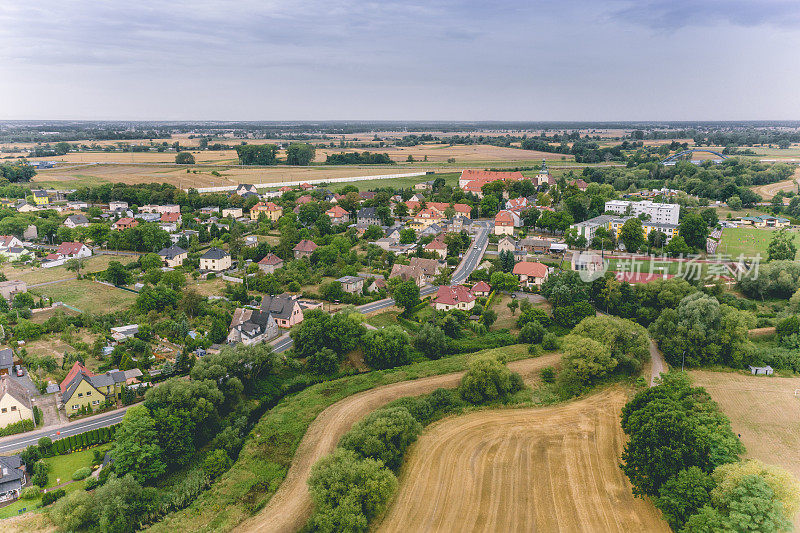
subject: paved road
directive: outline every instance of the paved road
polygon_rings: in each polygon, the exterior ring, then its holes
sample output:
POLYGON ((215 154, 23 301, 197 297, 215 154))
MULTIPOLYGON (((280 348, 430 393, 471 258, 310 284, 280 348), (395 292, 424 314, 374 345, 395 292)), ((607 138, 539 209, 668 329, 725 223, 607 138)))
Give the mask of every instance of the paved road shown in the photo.
MULTIPOLYGON (((49 436, 54 440, 92 430, 97 428, 110 426, 120 422, 126 409, 124 408, 114 412, 98 416, 61 426, 54 426, 12 438, 0 439, 0 453, 5 453, 21 449, 35 443, 43 436, 49 436)), ((475 221, 480 227, 473 244, 452 276, 453 283, 463 283, 479 263, 488 244, 488 236, 493 223, 486 221, 475 221)), ((396 304, 392 298, 388 298, 360 306, 357 311, 364 314, 388 308, 396 304)), ((292 347, 293 343, 290 335, 286 334, 272 342, 274 352, 279 353, 286 351, 292 347)), ((420 294, 421 298, 437 292, 438 286, 426 286, 421 289, 420 294)))
POLYGON ((62 438, 90 431, 94 429, 111 426, 120 423, 120 422, 127 408, 123 408, 112 412, 97 415, 78 421, 58 426, 52 426, 15 436, 0 439, 0 454, 8 453, 13 451, 22 449, 32 444, 36 444, 39 439, 46 436, 55 441, 62 438))

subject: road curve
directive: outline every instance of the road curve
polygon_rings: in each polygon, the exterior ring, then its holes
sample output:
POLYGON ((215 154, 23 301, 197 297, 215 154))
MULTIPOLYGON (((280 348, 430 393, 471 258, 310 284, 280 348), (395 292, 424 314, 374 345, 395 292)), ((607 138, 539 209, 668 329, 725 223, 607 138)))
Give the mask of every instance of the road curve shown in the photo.
MULTIPOLYGON (((455 388, 465 372, 458 372, 449 374, 396 383, 375 388, 346 398, 330 406, 319 414, 309 427, 299 445, 287 475, 278 490, 259 514, 245 521, 236 528, 237 532, 264 533, 269 532, 294 533, 305 525, 312 511, 312 504, 307 485, 307 481, 312 466, 317 460, 333 451, 340 438, 358 421, 371 412, 399 398, 429 393, 438 388, 455 388)), ((560 354, 550 354, 535 358, 508 363, 509 368, 521 374, 527 382, 538 376, 538 371, 557 362, 560 354)))

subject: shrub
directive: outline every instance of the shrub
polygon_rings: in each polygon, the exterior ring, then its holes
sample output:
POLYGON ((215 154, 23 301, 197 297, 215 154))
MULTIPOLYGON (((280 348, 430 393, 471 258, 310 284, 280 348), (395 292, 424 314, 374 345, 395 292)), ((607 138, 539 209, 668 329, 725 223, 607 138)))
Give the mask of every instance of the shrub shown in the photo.
POLYGON ((362 458, 370 458, 379 460, 388 467, 394 470, 401 465, 404 453, 408 446, 415 441, 422 430, 422 425, 411 414, 406 408, 397 406, 380 409, 372 413, 359 422, 346 434, 342 438, 339 444, 342 448, 353 451, 362 458))
POLYGON ((382 462, 372 459, 360 459, 354 452, 339 448, 332 454, 318 461, 313 467, 308 481, 310 493, 315 506, 315 513, 311 520, 312 528, 323 531, 346 531, 354 533, 367 531, 370 520, 382 513, 397 487, 397 479, 389 469, 385 468, 382 462))
POLYGON ((34 465, 33 471, 33 475, 31 479, 34 485, 42 486, 46 486, 48 481, 49 464, 39 459, 34 465))
POLYGON ((102 484, 99 478, 94 477, 90 477, 86 482, 85 487, 84 487, 86 491, 90 491, 96 488, 102 484))
POLYGON ((92 471, 91 467, 83 467, 75 471, 72 475, 73 480, 77 481, 85 479, 91 475, 92 471))
POLYGON ((47 506, 53 503, 59 499, 65 496, 66 493, 64 489, 53 490, 45 493, 42 497, 42 506, 47 506))
POLYGON ((463 401, 458 391, 456 390, 450 389, 438 388, 428 395, 427 400, 434 412, 442 413, 451 411, 463 405, 463 401))
POLYGON ((402 407, 408 410, 411 415, 424 426, 428 424, 432 418, 433 412, 434 410, 427 398, 413 397, 405 397, 391 403, 390 407, 402 407))
POLYGON ((232 464, 232 460, 224 450, 218 449, 209 453, 204 460, 203 465, 203 469, 210 479, 214 479, 228 470, 232 464))
POLYGON ((24 500, 28 500, 36 498, 41 492, 41 487, 33 485, 29 487, 23 488, 20 494, 20 499, 24 500))
POLYGON ((462 379, 459 389, 462 397, 470 403, 477 404, 504 399, 510 394, 520 389, 521 379, 514 379, 511 372, 503 362, 492 356, 485 355, 476 357, 470 362, 469 369, 462 379))
POLYGON ((546 351, 556 351, 559 347, 559 342, 557 337, 555 334, 548 332, 543 337, 541 342, 542 348, 546 351))
POLYGON ((540 376, 543 382, 548 383, 554 383, 556 374, 554 367, 546 367, 541 370, 540 376))
POLYGON ((546 329, 544 327, 540 322, 534 320, 525 324, 522 328, 519 335, 519 342, 522 343, 537 344, 542 342, 543 338, 547 333, 546 329))

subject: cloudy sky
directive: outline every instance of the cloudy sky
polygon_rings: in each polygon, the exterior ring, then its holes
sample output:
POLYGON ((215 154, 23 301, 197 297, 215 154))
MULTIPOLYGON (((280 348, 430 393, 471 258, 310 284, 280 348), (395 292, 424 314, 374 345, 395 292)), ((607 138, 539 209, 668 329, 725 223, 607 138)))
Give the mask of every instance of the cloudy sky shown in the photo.
POLYGON ((301 120, 343 119, 452 120, 697 120, 800 119, 800 3, 796 0, 369 0, 111 0, 10 0, 0 3, 0 119, 301 120))

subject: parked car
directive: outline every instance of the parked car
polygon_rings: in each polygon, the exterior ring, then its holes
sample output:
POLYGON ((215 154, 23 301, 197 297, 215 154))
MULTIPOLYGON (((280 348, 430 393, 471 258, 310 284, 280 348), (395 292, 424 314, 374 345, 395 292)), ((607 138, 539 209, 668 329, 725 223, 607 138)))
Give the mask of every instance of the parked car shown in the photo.
POLYGON ((25 368, 20 365, 16 365, 15 369, 17 377, 21 377, 25 375, 25 368))

